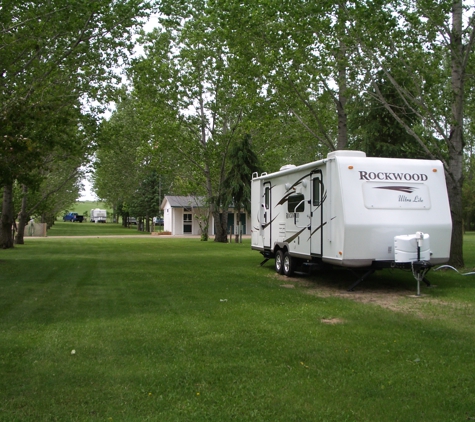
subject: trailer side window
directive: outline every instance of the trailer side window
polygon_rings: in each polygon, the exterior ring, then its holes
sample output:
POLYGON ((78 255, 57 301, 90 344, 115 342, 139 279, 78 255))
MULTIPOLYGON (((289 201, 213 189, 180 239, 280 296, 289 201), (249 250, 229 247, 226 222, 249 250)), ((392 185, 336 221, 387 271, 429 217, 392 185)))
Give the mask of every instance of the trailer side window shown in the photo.
POLYGON ((321 201, 321 186, 320 179, 313 179, 313 195, 312 202, 313 206, 319 206, 321 201))
POLYGON ((265 208, 268 209, 269 209, 270 203, 270 189, 271 188, 267 187, 265 189, 265 195, 264 201, 265 199, 265 208))
POLYGON ((304 200, 305 198, 303 194, 297 194, 289 196, 288 201, 288 211, 289 213, 296 212, 304 212, 305 208, 305 204, 304 200))

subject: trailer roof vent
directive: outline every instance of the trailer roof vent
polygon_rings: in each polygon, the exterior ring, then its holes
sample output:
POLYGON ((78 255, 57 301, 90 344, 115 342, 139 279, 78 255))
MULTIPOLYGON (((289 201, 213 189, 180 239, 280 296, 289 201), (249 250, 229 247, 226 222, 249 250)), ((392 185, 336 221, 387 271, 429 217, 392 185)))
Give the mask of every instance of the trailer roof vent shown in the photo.
POLYGON ((292 169, 296 167, 296 166, 292 164, 288 164, 283 166, 280 168, 280 171, 292 169))

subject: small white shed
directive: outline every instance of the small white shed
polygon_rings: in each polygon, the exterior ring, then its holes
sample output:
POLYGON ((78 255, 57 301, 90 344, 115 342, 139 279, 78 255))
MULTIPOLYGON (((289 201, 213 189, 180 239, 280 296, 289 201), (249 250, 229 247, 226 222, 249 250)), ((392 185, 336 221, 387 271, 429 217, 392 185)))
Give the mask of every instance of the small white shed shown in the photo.
MULTIPOLYGON (((162 202, 161 207, 164 217, 164 231, 169 231, 173 235, 201 235, 200 224, 208 213, 208 209, 203 198, 191 196, 165 196, 162 202)), ((234 227, 238 224, 237 217, 234 213, 234 209, 230 207, 228 217, 228 227, 232 227, 232 233, 234 233, 234 227)), ((243 227, 243 235, 250 231, 250 217, 242 211, 241 219, 241 223, 243 227)), ((210 215, 210 223, 208 232, 209 236, 214 234, 214 219, 210 215)))

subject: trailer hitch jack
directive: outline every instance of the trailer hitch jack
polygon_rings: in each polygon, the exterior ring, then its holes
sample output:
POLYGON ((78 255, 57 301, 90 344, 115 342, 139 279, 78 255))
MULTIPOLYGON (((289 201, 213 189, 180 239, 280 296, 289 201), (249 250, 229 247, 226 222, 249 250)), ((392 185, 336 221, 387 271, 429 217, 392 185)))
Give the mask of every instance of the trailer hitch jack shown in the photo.
POLYGON ((417 282, 417 296, 420 296, 420 282, 422 281, 429 287, 430 287, 430 283, 425 277, 425 276, 430 269, 431 268, 431 264, 429 262, 425 261, 414 261, 411 263, 411 267, 413 275, 417 282))

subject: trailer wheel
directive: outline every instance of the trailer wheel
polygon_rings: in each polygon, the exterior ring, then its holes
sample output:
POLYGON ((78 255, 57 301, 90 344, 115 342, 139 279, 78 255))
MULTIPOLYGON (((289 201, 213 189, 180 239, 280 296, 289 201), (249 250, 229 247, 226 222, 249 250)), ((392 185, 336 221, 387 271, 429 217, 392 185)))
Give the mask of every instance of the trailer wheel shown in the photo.
POLYGON ((283 271, 284 275, 289 276, 287 277, 292 276, 294 272, 295 261, 294 257, 293 259, 287 251, 284 255, 283 264, 283 271))
POLYGON ((277 273, 282 275, 284 273, 284 269, 283 265, 284 261, 284 254, 282 250, 278 250, 276 253, 275 260, 275 270, 277 273))

